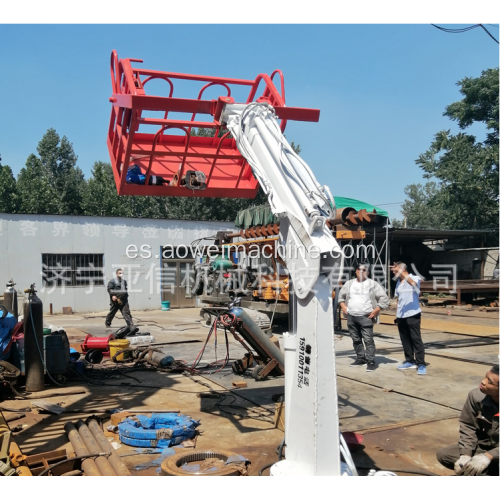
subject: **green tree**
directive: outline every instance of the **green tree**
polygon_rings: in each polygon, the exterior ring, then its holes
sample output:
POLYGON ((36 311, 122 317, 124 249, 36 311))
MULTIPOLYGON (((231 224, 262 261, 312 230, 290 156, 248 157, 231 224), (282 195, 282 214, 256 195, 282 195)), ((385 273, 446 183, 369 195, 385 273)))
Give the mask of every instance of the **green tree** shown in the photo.
POLYGON ((393 219, 390 219, 391 226, 394 228, 403 228, 405 227, 405 223, 404 220, 402 220, 395 218, 391 218, 393 219))
POLYGON ((168 212, 165 206, 165 199, 160 197, 140 196, 119 196, 117 192, 111 164, 103 162, 95 162, 92 171, 92 176, 88 181, 82 196, 82 210, 85 215, 154 218, 164 218, 168 212))
POLYGON ((17 183, 17 190, 19 198, 19 212, 23 213, 38 214, 51 214, 58 213, 58 203, 56 191, 52 186, 40 159, 31 153, 26 162, 26 166, 22 168, 18 176, 17 183))
POLYGON ((88 181, 82 196, 81 207, 84 215, 101 216, 123 216, 123 199, 117 193, 111 165, 108 163, 98 161, 94 163, 92 170, 92 176, 88 181))
MULTIPOLYGON (((448 106, 443 115, 457 122, 461 131, 454 136, 449 129, 437 133, 429 149, 415 161, 424 171, 424 178, 438 180, 437 189, 428 200, 430 206, 442 208, 443 226, 453 229, 475 229, 494 228, 498 226, 499 208, 499 149, 498 145, 499 121, 499 69, 484 70, 479 78, 465 78, 458 82, 463 99, 448 106), (463 131, 475 123, 485 123, 488 132, 484 142, 477 141, 476 137, 463 131)), ((422 221, 416 216, 412 223, 419 227, 433 221, 426 215, 422 221)), ((420 213, 411 206, 416 203, 410 199, 406 208, 407 213, 420 213)))
POLYGON ((161 197, 143 196, 124 196, 123 204, 125 212, 127 212, 129 217, 148 218, 164 218, 165 210, 162 210, 163 203, 161 197))
POLYGON ((440 190, 435 182, 429 182, 424 185, 420 184, 413 184, 406 186, 405 191, 407 199, 403 204, 401 208, 401 212, 404 216, 404 220, 392 219, 391 223, 393 227, 405 227, 421 229, 431 228, 436 229, 447 229, 446 222, 446 212, 441 203, 441 199, 438 195, 440 190))
POLYGON ((300 144, 295 144, 293 140, 290 144, 291 147, 294 152, 298 155, 300 155, 301 151, 301 149, 300 144))
POLYGON ((18 209, 18 204, 17 185, 11 169, 8 165, 2 165, 0 157, 0 213, 16 213, 18 209))
POLYGON ((54 129, 50 127, 44 135, 37 147, 37 151, 40 157, 40 161, 45 174, 48 178, 49 182, 55 193, 55 213, 63 215, 78 215, 83 213, 81 205, 86 182, 83 173, 80 168, 76 166, 77 158, 72 145, 69 141, 66 136, 60 137, 54 129))
POLYGON ((457 122, 459 126, 462 130, 470 126, 475 122, 484 122, 489 132, 484 143, 492 146, 496 146, 498 152, 499 128, 499 68, 484 70, 479 78, 465 78, 457 83, 461 88, 460 93, 465 97, 460 101, 453 103, 447 107, 444 115, 457 122))

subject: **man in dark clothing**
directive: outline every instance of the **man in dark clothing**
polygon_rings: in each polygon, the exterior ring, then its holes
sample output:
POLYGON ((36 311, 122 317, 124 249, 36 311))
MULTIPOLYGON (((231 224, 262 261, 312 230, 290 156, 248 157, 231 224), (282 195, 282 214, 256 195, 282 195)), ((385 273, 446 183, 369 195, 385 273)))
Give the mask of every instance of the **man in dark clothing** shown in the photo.
POLYGON ((444 466, 455 471, 456 475, 486 475, 499 476, 499 364, 493 366, 477 388, 470 392, 459 419, 460 427, 458 444, 441 449, 437 453, 437 459, 444 466))
POLYGON ((127 283, 123 278, 123 270, 119 268, 116 272, 116 277, 109 281, 107 286, 107 290, 110 296, 110 310, 106 318, 105 323, 106 327, 111 327, 111 323, 116 313, 120 310, 129 328, 133 328, 133 324, 128 301, 127 283))

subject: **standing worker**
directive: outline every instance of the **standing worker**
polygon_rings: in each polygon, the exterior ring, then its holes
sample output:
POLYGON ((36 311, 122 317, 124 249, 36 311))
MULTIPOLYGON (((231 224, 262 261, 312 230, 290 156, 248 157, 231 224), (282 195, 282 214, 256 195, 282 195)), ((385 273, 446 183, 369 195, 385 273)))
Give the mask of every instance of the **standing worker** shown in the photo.
POLYGON ((417 375, 426 375, 425 353, 420 331, 421 319, 421 311, 419 302, 420 288, 420 277, 408 273, 406 264, 403 262, 395 262, 390 269, 398 280, 395 291, 395 295, 398 299, 397 308, 396 321, 405 356, 405 361, 396 368, 403 370, 417 368, 417 375))
POLYGON ((339 292, 339 304, 347 320, 348 330, 353 342, 353 346, 356 354, 356 359, 350 366, 356 366, 367 365, 366 372, 374 371, 377 367, 375 360, 375 345, 373 337, 373 322, 379 322, 379 312, 389 306, 389 300, 383 288, 376 282, 368 278, 369 270, 367 265, 360 264, 356 270, 356 278, 346 282, 339 292))
POLYGON ((470 391, 459 418, 459 439, 457 444, 441 449, 437 453, 437 459, 444 466, 455 471, 456 475, 488 475, 499 476, 499 365, 495 364, 486 374, 478 388, 470 391))
POLYGON ((133 324, 128 301, 127 282, 123 278, 123 270, 119 268, 116 272, 116 277, 109 281, 107 286, 107 290, 110 296, 110 310, 106 318, 105 323, 106 327, 111 327, 111 322, 119 309, 129 328, 132 329, 133 324))

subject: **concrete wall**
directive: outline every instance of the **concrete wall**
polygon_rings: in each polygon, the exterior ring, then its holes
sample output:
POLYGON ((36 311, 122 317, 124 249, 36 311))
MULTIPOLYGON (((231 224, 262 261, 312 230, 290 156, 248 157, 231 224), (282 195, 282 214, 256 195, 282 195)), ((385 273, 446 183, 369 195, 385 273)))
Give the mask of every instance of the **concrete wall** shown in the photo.
POLYGON ((124 269, 124 277, 128 282, 132 309, 160 309, 160 276, 157 271, 160 267, 161 247, 167 245, 188 245, 197 238, 213 235, 219 230, 234 230, 234 225, 228 222, 216 222, 76 216, 0 214, 0 287, 4 286, 10 278, 14 279, 18 291, 29 287, 30 283, 35 283, 46 312, 52 302, 54 313, 61 313, 63 307, 72 307, 75 312, 105 311, 109 306, 109 298, 105 286, 55 287, 42 287, 42 254, 104 254, 105 283, 113 277, 118 266, 124 269), (149 244, 152 254, 149 259, 140 255, 132 259, 127 256, 126 249, 131 243, 139 247, 149 244))

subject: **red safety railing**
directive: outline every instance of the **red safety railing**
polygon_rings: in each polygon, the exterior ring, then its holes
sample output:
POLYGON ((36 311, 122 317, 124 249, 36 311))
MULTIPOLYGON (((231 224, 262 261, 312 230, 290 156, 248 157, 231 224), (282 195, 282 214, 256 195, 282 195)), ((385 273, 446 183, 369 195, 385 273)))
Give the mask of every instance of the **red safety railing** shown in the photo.
POLYGON ((228 132, 221 134, 220 115, 225 104, 235 102, 231 94, 231 87, 248 87, 248 96, 245 102, 266 102, 273 106, 283 131, 288 120, 319 121, 319 110, 286 106, 283 74, 278 69, 270 75, 260 74, 253 80, 236 79, 155 71, 131 67, 132 62, 143 62, 137 59, 119 59, 115 50, 111 55, 112 106, 107 143, 118 193, 124 195, 254 198, 258 189, 258 182, 254 177, 250 167, 238 151, 235 141, 228 132), (203 85, 196 98, 174 97, 174 80, 195 81, 203 85), (193 190, 180 185, 187 171, 202 171, 206 178, 206 190, 193 190), (158 79, 168 82, 168 96, 147 95, 145 89, 148 83, 158 79), (219 86, 225 94, 217 99, 203 99, 204 91, 213 86, 219 86), (200 128, 214 129, 214 137, 199 136, 193 131, 200 128), (139 167, 141 176, 127 178, 127 174, 134 165, 139 167), (154 175, 166 182, 161 185, 150 185, 154 175), (160 112, 161 119, 143 116, 151 112, 160 112), (273 82, 276 75, 280 78, 280 94, 273 82), (156 133, 146 133, 145 127, 157 127, 156 133), (257 91, 263 86, 263 90, 258 98, 257 91), (179 130, 181 135, 171 133, 179 130))

